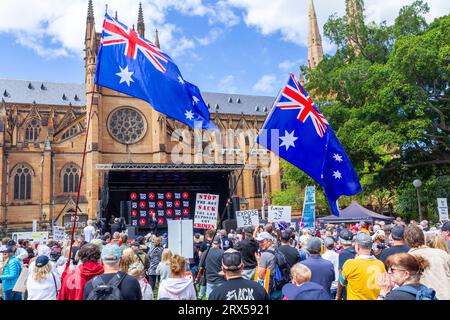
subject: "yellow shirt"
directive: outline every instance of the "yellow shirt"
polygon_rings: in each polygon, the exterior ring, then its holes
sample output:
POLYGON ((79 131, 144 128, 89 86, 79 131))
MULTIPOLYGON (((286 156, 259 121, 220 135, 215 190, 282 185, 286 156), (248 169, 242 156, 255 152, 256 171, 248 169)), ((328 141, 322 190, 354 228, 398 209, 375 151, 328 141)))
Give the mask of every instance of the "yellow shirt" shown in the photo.
POLYGON ((342 268, 342 275, 347 284, 347 300, 376 300, 380 292, 380 288, 377 284, 377 276, 386 272, 384 264, 379 260, 374 257, 361 256, 346 261, 342 268))

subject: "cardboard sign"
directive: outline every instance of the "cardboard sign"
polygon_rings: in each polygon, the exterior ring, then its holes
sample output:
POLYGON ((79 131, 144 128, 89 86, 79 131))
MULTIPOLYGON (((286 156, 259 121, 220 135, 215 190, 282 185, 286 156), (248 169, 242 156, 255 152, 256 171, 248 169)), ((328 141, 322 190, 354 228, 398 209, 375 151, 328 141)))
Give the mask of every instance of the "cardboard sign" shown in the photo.
POLYGON ((291 207, 289 206, 271 206, 269 207, 268 218, 269 222, 273 223, 274 222, 280 222, 282 221, 290 223, 291 221, 291 207))
MULTIPOLYGON (((85 228, 87 226, 88 216, 87 214, 78 213, 76 218, 75 229, 81 230, 85 228)), ((75 215, 70 213, 68 213, 63 216, 63 226, 65 229, 72 230, 73 226, 73 223, 75 219, 75 215)))
POLYGON ((58 241, 64 241, 65 237, 65 229, 64 227, 54 226, 53 229, 53 240, 58 241))
POLYGON ((315 204, 316 206, 315 197, 315 187, 313 186, 311 187, 306 187, 305 192, 305 197, 302 215, 302 218, 301 227, 306 228, 314 228, 315 226, 315 204))
POLYGON ((259 225, 259 219, 258 210, 246 210, 244 211, 236 211, 237 227, 240 228, 246 227, 248 226, 259 225))
POLYGON ((196 200, 194 222, 194 228, 203 229, 215 229, 217 226, 217 222, 219 199, 219 195, 197 193, 196 200))
POLYGON ((438 205, 439 219, 441 221, 448 221, 449 219, 448 215, 448 211, 447 198, 437 198, 438 205))
POLYGON ((18 240, 27 240, 35 243, 46 244, 49 237, 49 233, 47 232, 20 232, 18 233, 13 233, 12 236, 12 240, 13 240, 17 243, 18 240))

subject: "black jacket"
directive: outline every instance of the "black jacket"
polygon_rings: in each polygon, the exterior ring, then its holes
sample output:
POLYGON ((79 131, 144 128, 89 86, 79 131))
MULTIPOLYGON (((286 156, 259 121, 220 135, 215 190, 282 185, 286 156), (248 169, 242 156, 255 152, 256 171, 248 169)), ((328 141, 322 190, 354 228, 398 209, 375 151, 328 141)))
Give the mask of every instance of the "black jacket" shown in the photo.
POLYGON ((241 252, 242 260, 244 267, 245 270, 252 269, 256 268, 257 264, 256 258, 255 257, 255 253, 258 251, 259 247, 258 243, 255 239, 251 238, 247 238, 237 243, 234 249, 239 251, 241 252))

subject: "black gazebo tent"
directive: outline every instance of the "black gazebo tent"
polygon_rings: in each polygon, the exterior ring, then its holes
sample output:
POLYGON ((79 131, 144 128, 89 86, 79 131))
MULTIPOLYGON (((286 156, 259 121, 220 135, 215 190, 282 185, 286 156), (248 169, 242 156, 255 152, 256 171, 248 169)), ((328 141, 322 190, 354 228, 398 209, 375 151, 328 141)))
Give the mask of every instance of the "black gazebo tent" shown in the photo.
POLYGON ((395 217, 390 217, 379 214, 363 207, 357 201, 353 201, 348 207, 340 211, 339 217, 332 215, 322 218, 316 219, 321 223, 357 223, 363 221, 367 222, 372 223, 377 220, 389 222, 393 221, 395 217))

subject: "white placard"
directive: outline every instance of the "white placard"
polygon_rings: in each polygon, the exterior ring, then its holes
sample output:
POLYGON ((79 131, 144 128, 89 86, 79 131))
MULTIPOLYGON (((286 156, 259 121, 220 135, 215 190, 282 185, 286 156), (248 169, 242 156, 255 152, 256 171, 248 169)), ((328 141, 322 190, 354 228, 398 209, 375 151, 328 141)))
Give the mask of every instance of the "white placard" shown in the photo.
POLYGON ((280 222, 282 221, 290 223, 291 221, 291 207, 289 206, 271 206, 269 207, 268 218, 269 222, 273 223, 274 222, 280 222))
POLYGON ((54 226, 53 229, 53 240, 56 241, 64 241, 65 237, 65 228, 63 227, 58 226, 54 226))
POLYGON ((17 233, 13 233, 12 236, 12 240, 16 241, 21 240, 28 240, 32 242, 43 244, 46 244, 49 236, 49 232, 21 232, 17 233))
POLYGON ((448 211, 447 198, 437 198, 438 205, 439 219, 441 221, 448 221, 449 219, 448 215, 448 211))
POLYGON ((168 247, 172 253, 180 255, 188 259, 193 259, 193 220, 167 220, 168 226, 168 247))
POLYGON ((215 229, 217 226, 217 222, 219 199, 219 195, 209 194, 197 193, 196 200, 194 220, 194 228, 203 229, 215 229))
POLYGON ((237 227, 240 228, 256 225, 257 227, 259 224, 259 217, 258 210, 246 210, 244 211, 236 211, 237 227))

